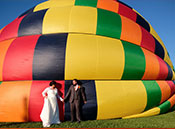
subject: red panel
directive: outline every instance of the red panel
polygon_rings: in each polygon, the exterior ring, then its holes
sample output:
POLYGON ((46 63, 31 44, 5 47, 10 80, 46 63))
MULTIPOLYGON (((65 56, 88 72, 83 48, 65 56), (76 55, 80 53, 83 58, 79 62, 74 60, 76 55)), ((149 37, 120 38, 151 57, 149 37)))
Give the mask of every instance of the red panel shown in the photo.
POLYGON ((20 24, 22 20, 25 16, 21 16, 23 17, 17 18, 12 22, 5 27, 1 33, 0 37, 0 41, 11 38, 17 37, 18 35, 18 29, 20 24))
POLYGON ((175 86, 173 82, 171 81, 166 81, 170 87, 171 91, 171 97, 175 92, 175 86))
MULTIPOLYGON (((42 92, 43 92, 45 88, 49 87, 49 85, 50 81, 33 81, 31 88, 29 100, 29 121, 41 121, 40 116, 40 114, 42 110, 44 102, 44 97, 43 99, 42 92)), ((59 92, 59 94, 63 99, 64 97, 64 81, 55 81, 57 82, 57 86, 56 86, 59 92)), ((64 119, 64 104, 62 102, 58 101, 59 106, 60 120, 63 121, 64 119)))
POLYGON ((145 48, 153 52, 154 54, 155 48, 155 40, 154 39, 149 32, 147 32, 142 26, 141 28, 142 32, 142 36, 141 47, 145 48))
POLYGON ((122 15, 134 21, 136 21, 137 16, 136 12, 135 12, 131 9, 124 5, 120 3, 119 2, 119 7, 118 14, 122 15))
POLYGON ((4 81, 13 80, 32 80, 32 68, 34 52, 35 47, 38 39, 40 35, 36 35, 34 36, 30 36, 20 37, 14 40, 10 46, 6 54, 6 55, 3 66, 3 79, 4 81))
POLYGON ((162 80, 160 79, 165 80, 167 78, 168 74, 168 68, 166 64, 161 58, 157 56, 159 63, 159 69, 160 67, 158 78, 156 79, 162 80))

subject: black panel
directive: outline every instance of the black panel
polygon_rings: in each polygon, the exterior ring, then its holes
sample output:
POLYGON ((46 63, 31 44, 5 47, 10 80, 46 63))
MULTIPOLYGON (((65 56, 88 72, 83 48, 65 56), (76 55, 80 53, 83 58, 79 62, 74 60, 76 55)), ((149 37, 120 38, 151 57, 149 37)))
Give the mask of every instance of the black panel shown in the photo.
POLYGON ((119 0, 115 0, 122 4, 126 6, 131 9, 133 8, 119 0))
POLYGON ((19 16, 19 18, 25 15, 32 13, 35 7, 34 7, 30 9, 25 12, 19 16))
POLYGON ((171 67, 166 63, 168 68, 168 75, 166 79, 167 80, 172 80, 173 74, 171 67))
POLYGON ((138 13, 137 16, 136 23, 137 23, 144 28, 149 32, 150 32, 150 27, 146 20, 142 18, 138 13))
POLYGON ((50 35, 44 35, 39 38, 35 49, 33 61, 33 79, 36 80, 64 80, 64 74, 65 56, 65 51, 67 39, 67 35, 69 34, 54 34, 50 35))
MULTIPOLYGON (((96 93, 95 82, 93 81, 81 81, 82 83, 82 85, 85 89, 85 91, 87 99, 87 102, 84 106, 83 104, 82 113, 82 119, 85 120, 95 120, 97 116, 97 102, 96 93)), ((68 101, 66 104, 65 102, 65 114, 64 119, 67 120, 65 121, 70 120, 70 106, 68 101)), ((71 81, 65 81, 65 96, 71 84, 71 81)))
POLYGON ((36 12, 30 13, 26 16, 23 19, 20 24, 18 32, 18 36, 32 35, 41 34, 42 32, 42 30, 43 18, 47 10, 48 9, 36 12))
POLYGON ((160 58, 164 59, 164 54, 165 54, 164 50, 162 46, 157 40, 158 39, 153 38, 155 39, 155 54, 159 56, 160 58))

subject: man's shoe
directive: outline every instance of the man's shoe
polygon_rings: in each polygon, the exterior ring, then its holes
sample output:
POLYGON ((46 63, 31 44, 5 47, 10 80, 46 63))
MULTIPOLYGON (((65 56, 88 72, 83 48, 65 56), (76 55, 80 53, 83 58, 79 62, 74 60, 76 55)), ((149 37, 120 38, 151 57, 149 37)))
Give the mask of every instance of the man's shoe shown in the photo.
POLYGON ((81 123, 81 121, 76 121, 79 123, 81 123))

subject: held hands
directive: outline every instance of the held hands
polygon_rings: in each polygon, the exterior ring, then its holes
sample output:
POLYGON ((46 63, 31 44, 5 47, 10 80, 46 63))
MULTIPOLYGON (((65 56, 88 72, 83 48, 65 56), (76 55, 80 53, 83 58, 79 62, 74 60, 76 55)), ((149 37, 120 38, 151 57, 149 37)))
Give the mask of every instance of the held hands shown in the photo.
POLYGON ((62 100, 60 101, 64 103, 65 102, 64 99, 60 99, 62 100))
POLYGON ((88 101, 84 101, 84 104, 88 103, 86 102, 88 101))

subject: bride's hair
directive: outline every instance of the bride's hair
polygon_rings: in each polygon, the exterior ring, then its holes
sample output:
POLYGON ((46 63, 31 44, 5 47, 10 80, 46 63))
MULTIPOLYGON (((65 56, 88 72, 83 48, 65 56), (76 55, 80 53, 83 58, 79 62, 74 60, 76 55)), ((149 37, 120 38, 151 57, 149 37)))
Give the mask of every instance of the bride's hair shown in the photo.
POLYGON ((49 85, 52 86, 52 85, 56 85, 56 83, 53 79, 53 81, 51 81, 49 85))

